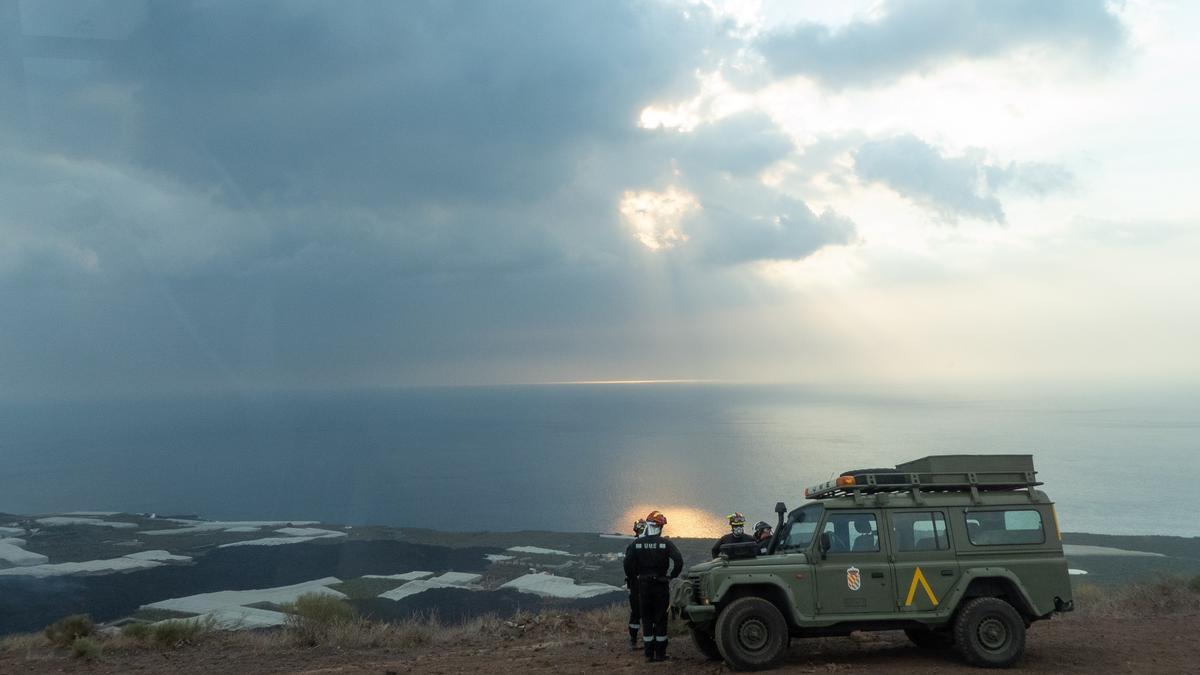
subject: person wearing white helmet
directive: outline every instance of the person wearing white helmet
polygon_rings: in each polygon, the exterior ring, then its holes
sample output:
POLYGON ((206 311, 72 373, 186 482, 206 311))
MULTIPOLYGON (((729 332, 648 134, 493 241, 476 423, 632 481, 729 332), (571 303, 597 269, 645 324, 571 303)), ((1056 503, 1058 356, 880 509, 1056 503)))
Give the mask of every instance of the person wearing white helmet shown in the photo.
POLYGON ((670 580, 679 577, 683 568, 682 556, 675 544, 662 536, 662 529, 668 520, 660 511, 652 511, 646 518, 646 530, 644 535, 633 543, 631 555, 626 557, 624 565, 626 576, 637 580, 642 619, 641 623, 645 655, 647 661, 665 661, 668 642, 668 613, 670 606, 670 580))

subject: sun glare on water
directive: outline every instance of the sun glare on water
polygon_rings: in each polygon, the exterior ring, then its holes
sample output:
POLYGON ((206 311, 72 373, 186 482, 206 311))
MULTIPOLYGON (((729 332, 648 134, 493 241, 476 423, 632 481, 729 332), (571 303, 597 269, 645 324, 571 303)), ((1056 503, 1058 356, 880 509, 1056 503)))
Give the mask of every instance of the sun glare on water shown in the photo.
POLYGON ((644 518, 653 510, 658 510, 666 516, 668 522, 664 530, 665 535, 671 537, 699 538, 718 537, 725 533, 727 528, 724 520, 720 515, 690 506, 670 505, 638 504, 626 510, 617 523, 612 526, 613 531, 631 534, 633 524, 636 520, 644 518))

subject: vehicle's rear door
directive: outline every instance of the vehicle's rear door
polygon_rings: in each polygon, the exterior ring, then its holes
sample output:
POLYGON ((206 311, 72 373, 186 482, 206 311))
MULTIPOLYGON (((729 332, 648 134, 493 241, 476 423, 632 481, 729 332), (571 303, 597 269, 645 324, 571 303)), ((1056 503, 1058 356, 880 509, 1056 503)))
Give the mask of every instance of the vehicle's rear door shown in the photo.
POLYGON ((934 610, 957 581, 960 573, 945 509, 933 508, 900 509, 887 512, 890 545, 895 575, 896 605, 900 612, 920 612, 934 610))

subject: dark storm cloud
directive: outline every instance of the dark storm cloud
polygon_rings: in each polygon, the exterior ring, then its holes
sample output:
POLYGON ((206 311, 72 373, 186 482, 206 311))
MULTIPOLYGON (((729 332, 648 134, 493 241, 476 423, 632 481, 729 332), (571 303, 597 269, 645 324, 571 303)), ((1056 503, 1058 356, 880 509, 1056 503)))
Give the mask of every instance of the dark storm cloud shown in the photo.
POLYGON ((143 161, 200 179, 230 179, 251 196, 284 199, 367 199, 373 204, 436 200, 521 201, 546 195, 570 179, 574 144, 596 140, 613 141, 632 135, 639 108, 658 95, 678 94, 693 86, 691 72, 703 62, 701 50, 721 37, 711 20, 684 21, 663 6, 598 3, 373 3, 332 5, 324 3, 227 3, 199 8, 183 3, 159 3, 115 69, 115 77, 138 82, 146 130, 143 161))
MULTIPOLYGON (((801 258, 824 245, 847 241, 853 225, 763 187, 756 174, 793 150, 791 141, 765 117, 739 116, 685 135, 636 128, 642 107, 694 94, 696 69, 712 66, 729 46, 727 28, 698 7, 684 14, 661 3, 568 2, 466 3, 170 2, 127 13, 141 23, 106 29, 106 62, 24 58, 22 89, 31 130, 0 156, 0 284, 3 387, 54 390, 79 382, 113 388, 429 381, 471 382, 498 378, 496 363, 586 362, 588 353, 643 365, 634 355, 656 353, 643 323, 662 315, 644 288, 668 278, 671 309, 688 316, 741 302, 726 266, 762 259, 801 258), (653 256, 620 223, 617 204, 624 190, 662 190, 675 183, 695 192, 703 205, 684 256, 653 256)), ((73 21, 65 4, 38 29, 53 33, 55 21, 73 21)))
POLYGON ((952 223, 963 217, 989 221, 1001 224, 1005 222, 1005 213, 997 192, 1006 189, 1042 196, 1069 186, 1071 176, 1063 167, 1039 163, 1012 163, 1000 165, 990 161, 982 149, 969 149, 961 155, 949 156, 913 135, 900 135, 890 138, 864 142, 854 154, 855 172, 862 181, 882 183, 916 203, 933 211, 944 221, 952 223))
POLYGON ((816 23, 806 23, 762 37, 757 47, 777 75, 805 74, 831 87, 866 85, 893 80, 910 73, 928 71, 959 59, 991 58, 1031 44, 1080 54, 1086 59, 1104 59, 1121 46, 1126 36, 1120 21, 1106 9, 1105 0, 1066 0, 1055 2, 1040 0, 892 0, 883 5, 881 19, 854 22, 834 29, 816 23))

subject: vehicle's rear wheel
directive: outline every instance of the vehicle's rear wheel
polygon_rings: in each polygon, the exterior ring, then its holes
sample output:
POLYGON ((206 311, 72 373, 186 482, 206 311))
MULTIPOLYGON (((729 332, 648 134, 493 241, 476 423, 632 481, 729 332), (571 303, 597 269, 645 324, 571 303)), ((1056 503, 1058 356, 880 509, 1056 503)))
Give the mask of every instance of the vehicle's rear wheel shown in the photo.
POLYGON ((734 601, 718 615, 715 632, 715 640, 721 655, 728 664, 736 670, 759 670, 769 668, 777 664, 783 654, 788 641, 788 628, 784 617, 772 603, 757 597, 746 597, 734 601))
POLYGON ((1013 665, 1022 655, 1025 643, 1025 623, 1020 614, 1007 602, 998 598, 986 597, 970 600, 960 609, 954 625, 954 639, 956 647, 968 663, 981 667, 1004 668, 1013 665))
POLYGON ((714 637, 711 633, 701 628, 692 626, 690 630, 692 641, 696 648, 706 658, 710 660, 721 660, 722 656, 714 637))
POLYGON ((934 630, 922 628, 911 628, 904 631, 909 640, 918 647, 925 649, 941 649, 953 646, 954 642, 953 635, 949 632, 945 630, 934 630))

